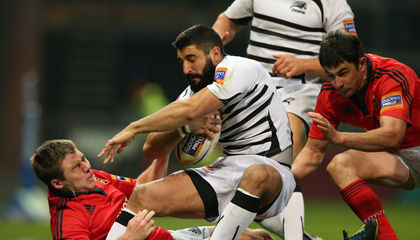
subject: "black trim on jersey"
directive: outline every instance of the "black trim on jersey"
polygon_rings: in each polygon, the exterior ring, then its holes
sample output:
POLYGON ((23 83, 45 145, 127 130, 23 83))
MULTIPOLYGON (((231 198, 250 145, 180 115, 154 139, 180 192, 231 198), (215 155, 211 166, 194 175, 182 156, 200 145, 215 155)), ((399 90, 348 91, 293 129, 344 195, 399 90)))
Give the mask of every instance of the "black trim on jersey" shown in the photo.
MULTIPOLYGON (((299 75, 295 75, 289 78, 290 79, 296 79, 301 80, 304 85, 306 83, 305 78, 305 74, 301 74, 299 75)), ((278 75, 270 72, 271 73, 269 73, 271 77, 279 77, 278 75)))
POLYGON ((230 98, 226 99, 219 99, 225 104, 223 105, 228 105, 230 101, 231 101, 243 93, 238 93, 236 94, 230 98))
POLYGON ((332 85, 332 84, 328 82, 324 82, 326 83, 323 83, 321 88, 321 92, 325 90, 329 91, 330 90, 335 90, 335 89, 332 85))
POLYGON ((366 100, 366 95, 367 91, 370 81, 367 81, 362 88, 349 98, 354 104, 357 107, 361 110, 364 116, 365 116, 369 115, 369 111, 367 107, 366 100))
POLYGON ((62 190, 51 187, 49 189, 51 194, 62 198, 72 198, 77 197, 83 195, 94 194, 98 194, 102 195, 106 197, 107 195, 102 188, 97 188, 90 190, 87 192, 75 192, 66 190, 62 190))
POLYGON ((251 21, 253 17, 252 16, 248 17, 247 17, 235 19, 228 18, 236 24, 241 25, 246 25, 251 21))
POLYGON ((281 152, 282 151, 277 137, 277 130, 270 116, 270 114, 268 114, 268 121, 270 128, 272 136, 271 135, 272 141, 271 141, 272 143, 270 149, 266 154, 265 156, 270 157, 275 155, 281 152))
POLYGON ((260 62, 272 64, 277 60, 273 58, 274 59, 266 58, 250 54, 247 54, 247 58, 249 58, 260 62))
POLYGON ((319 0, 313 0, 318 6, 320 8, 321 14, 321 22, 324 23, 324 12, 322 2, 319 0))
MULTIPOLYGON (((264 103, 252 112, 247 116, 240 121, 232 125, 228 128, 223 130, 224 133, 227 133, 234 130, 239 127, 243 125, 249 121, 260 113, 271 103, 274 93, 272 93, 270 97, 264 103)), ((231 117, 235 116, 253 104, 256 100, 264 94, 264 93, 259 96, 258 96, 252 100, 251 101, 248 105, 240 109, 239 109, 228 116, 226 119, 230 119, 231 117)))
POLYGON ((289 40, 306 43, 313 44, 319 46, 321 42, 322 41, 314 40, 304 39, 297 37, 287 35, 272 31, 260 28, 253 26, 251 26, 251 31, 252 31, 267 35, 270 35, 282 38, 289 40))
MULTIPOLYGON (((252 99, 250 101, 248 104, 238 109, 230 114, 225 119, 224 117, 223 121, 226 121, 234 117, 244 110, 250 107, 251 106, 261 98, 266 92, 268 88, 267 84, 266 86, 265 84, 259 94, 252 99)), ((227 129, 224 129, 224 132, 227 132, 231 130, 235 125, 235 128, 243 124, 251 118, 255 116, 255 111, 241 121, 239 122, 227 129)), ((269 99, 262 105, 264 107, 259 107, 260 111, 268 105, 271 101, 273 95, 271 95, 269 99)))
POLYGON ((266 138, 261 140, 257 142, 253 142, 247 143, 243 145, 232 145, 224 147, 227 150, 235 150, 248 147, 249 146, 251 146, 263 144, 269 142, 271 142, 271 138, 273 137, 268 137, 266 138))
POLYGON ((281 51, 298 54, 301 55, 317 56, 318 54, 319 53, 309 51, 305 51, 291 48, 275 45, 264 43, 259 42, 251 40, 249 41, 249 45, 250 45, 258 47, 270 49, 274 50, 281 51))
POLYGON ((185 171, 189 176, 193 183, 200 197, 203 202, 205 209, 205 218, 207 219, 211 219, 215 218, 219 216, 218 207, 218 202, 216 193, 212 186, 197 173, 194 171, 190 169, 186 169, 185 171))
POLYGON ((67 210, 67 205, 68 199, 60 199, 57 203, 56 210, 57 208, 55 227, 55 233, 54 240, 64 239, 62 238, 63 232, 63 213, 66 208, 67 210))
MULTIPOLYGON (((229 106, 224 110, 222 114, 225 115, 230 113, 241 101, 240 101, 236 102, 236 103, 229 106)), ((243 97, 241 98, 243 99, 247 97, 253 93, 254 93, 254 91, 258 88, 258 84, 257 83, 251 91, 250 91, 243 97)), ((237 97, 241 94, 237 94, 233 97, 237 97)), ((229 98, 230 100, 228 101, 232 101, 234 99, 230 98, 229 98)), ((225 122, 225 119, 224 120, 225 122)))
POLYGON ((124 226, 127 226, 129 221, 136 215, 134 215, 128 212, 123 210, 118 216, 116 220, 114 221, 118 223, 119 223, 124 226))
POLYGON ((322 28, 313 28, 297 24, 284 20, 261 14, 257 13, 254 12, 254 17, 257 18, 268 21, 287 26, 293 28, 305 31, 314 32, 321 32, 325 33, 325 30, 322 28))
MULTIPOLYGON (((223 139, 219 140, 220 143, 224 143, 233 140, 231 139, 237 137, 237 135, 239 135, 244 132, 254 128, 262 124, 267 121, 267 115, 259 120, 247 129, 243 129, 243 130, 238 132, 234 132, 234 133, 228 136, 223 136, 223 139)), ((269 131, 269 129, 267 129, 261 133, 255 134, 258 135, 269 131)), ((240 139, 235 139, 238 140, 242 140, 240 139)))
POLYGON ((236 190, 235 194, 231 201, 234 204, 248 211, 256 213, 261 202, 261 199, 244 193, 239 190, 236 190))
POLYGON ((302 194, 302 190, 300 186, 298 185, 297 184, 294 190, 294 192, 301 192, 302 194))

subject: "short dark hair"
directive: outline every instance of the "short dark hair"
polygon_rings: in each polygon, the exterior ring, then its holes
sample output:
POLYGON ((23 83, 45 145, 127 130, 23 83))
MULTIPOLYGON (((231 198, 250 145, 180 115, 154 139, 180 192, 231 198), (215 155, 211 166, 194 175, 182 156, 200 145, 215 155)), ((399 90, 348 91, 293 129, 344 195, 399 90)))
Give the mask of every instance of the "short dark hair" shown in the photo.
POLYGON ((61 139, 56 139, 54 140, 49 140, 43 143, 36 149, 35 153, 31 156, 30 161, 37 177, 49 187, 51 188, 52 186, 50 182, 53 179, 64 179, 63 170, 61 167, 62 160, 67 156, 65 155, 75 152, 76 146, 71 140, 61 139))
POLYGON ((322 67, 327 68, 336 67, 340 64, 346 61, 350 63, 354 63, 356 67, 358 67, 359 61, 364 55, 361 42, 358 37, 352 34, 338 30, 328 33, 321 43, 319 55, 319 60, 322 67))
POLYGON ((199 24, 191 27, 187 29, 178 35, 176 39, 172 44, 177 50, 181 50, 188 46, 194 45, 205 53, 208 54, 212 48, 216 46, 220 48, 223 56, 225 55, 222 41, 220 37, 215 30, 209 27, 199 24))

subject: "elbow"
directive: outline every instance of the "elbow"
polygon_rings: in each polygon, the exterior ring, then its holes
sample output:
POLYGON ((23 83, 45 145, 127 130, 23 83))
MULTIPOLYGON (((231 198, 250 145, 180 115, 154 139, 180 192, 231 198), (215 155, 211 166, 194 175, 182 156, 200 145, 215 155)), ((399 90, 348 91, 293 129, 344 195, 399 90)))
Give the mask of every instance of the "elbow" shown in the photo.
POLYGON ((151 144, 146 141, 143 146, 143 154, 146 160, 150 160, 155 159, 152 149, 152 148, 151 144))
POLYGON ((401 133, 395 132, 390 135, 389 136, 386 141, 384 145, 385 145, 386 150, 390 151, 394 151, 399 149, 402 142, 404 138, 405 134, 403 133, 401 133))

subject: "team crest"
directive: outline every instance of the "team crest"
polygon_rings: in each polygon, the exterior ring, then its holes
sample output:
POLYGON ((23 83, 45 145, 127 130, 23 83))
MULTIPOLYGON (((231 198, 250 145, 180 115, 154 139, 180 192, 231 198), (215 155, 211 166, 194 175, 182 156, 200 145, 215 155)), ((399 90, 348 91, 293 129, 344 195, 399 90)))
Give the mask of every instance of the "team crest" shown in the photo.
POLYGON ((306 1, 298 0, 296 1, 294 1, 290 7, 290 10, 293 12, 302 13, 300 14, 305 14, 306 12, 307 7, 307 3, 306 1))
POLYGON ((217 68, 215 74, 214 78, 216 83, 221 84, 225 83, 224 82, 225 77, 227 72, 227 68, 217 68))
POLYGON ((401 92, 393 92, 383 96, 381 102, 381 113, 384 111, 394 109, 398 109, 403 108, 403 104, 401 92))

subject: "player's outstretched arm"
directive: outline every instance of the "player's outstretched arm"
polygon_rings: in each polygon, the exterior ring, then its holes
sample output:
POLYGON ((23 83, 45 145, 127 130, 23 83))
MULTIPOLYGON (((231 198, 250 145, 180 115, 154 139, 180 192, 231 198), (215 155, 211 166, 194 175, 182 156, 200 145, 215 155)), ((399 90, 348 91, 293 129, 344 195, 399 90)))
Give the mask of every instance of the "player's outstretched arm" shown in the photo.
POLYGON ((294 161, 292 165, 292 172, 294 176, 296 181, 298 184, 311 175, 321 164, 327 150, 329 143, 327 140, 321 140, 317 139, 309 138, 305 146, 299 154, 294 161))

